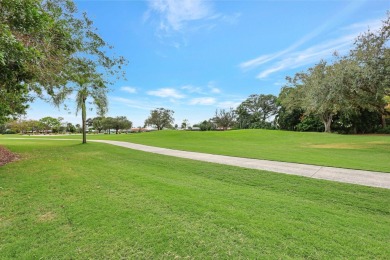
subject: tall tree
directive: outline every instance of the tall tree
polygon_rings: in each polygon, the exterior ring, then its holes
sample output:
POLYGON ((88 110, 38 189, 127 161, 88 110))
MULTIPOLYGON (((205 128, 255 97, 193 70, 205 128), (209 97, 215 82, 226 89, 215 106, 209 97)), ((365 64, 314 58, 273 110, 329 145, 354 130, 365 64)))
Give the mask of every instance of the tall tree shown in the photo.
MULTIPOLYGON (((0 76, 2 80, 0 84, 0 120, 13 115, 24 112, 27 107, 27 102, 31 100, 29 93, 34 92, 43 97, 45 92, 50 96, 47 100, 58 106, 63 102, 68 94, 72 92, 77 92, 77 110, 82 110, 85 116, 85 102, 88 97, 92 97, 94 103, 102 113, 107 107, 106 97, 107 85, 113 82, 114 78, 120 76, 121 67, 125 62, 124 57, 114 57, 111 53, 111 47, 98 35, 93 23, 84 12, 81 16, 72 0, 1 0, 0 5, 0 76)), ((86 140, 84 133, 83 144, 86 140)), ((84 132, 85 134, 85 119, 84 124, 84 132)))
POLYGON ((174 112, 175 111, 163 108, 157 108, 153 110, 151 110, 150 115, 145 121, 145 125, 151 125, 157 127, 158 130, 161 130, 166 127, 169 127, 173 124, 174 120, 173 116, 174 112))
POLYGON ((75 6, 71 1, 43 0, 0 0, 0 7, 0 117, 0 121, 6 120, 8 116, 13 116, 24 113, 32 97, 30 93, 34 92, 40 96, 45 90, 49 95, 54 95, 57 86, 64 85, 67 81, 67 76, 64 72, 64 66, 70 63, 70 58, 77 50, 79 38, 74 36, 75 25, 74 20, 75 6))
POLYGON ((77 91, 76 102, 76 113, 81 110, 82 116, 82 130, 83 136, 82 143, 87 143, 86 136, 86 124, 87 114, 86 116, 87 109, 86 104, 89 97, 92 99, 92 103, 97 110, 98 114, 102 116, 106 113, 108 108, 107 91, 106 83, 104 79, 102 74, 96 72, 95 64, 89 62, 83 59, 79 61, 77 74, 73 75, 73 81, 77 84, 72 88, 64 91, 77 91))
POLYGON ((355 73, 355 81, 353 87, 358 99, 357 103, 364 109, 373 110, 378 111, 381 115, 382 126, 386 128, 386 122, 385 118, 388 113, 386 109, 387 104, 386 97, 390 95, 390 50, 389 46, 390 40, 390 12, 388 12, 387 19, 383 21, 382 26, 379 30, 375 32, 370 30, 359 36, 356 41, 355 47, 351 52, 350 58, 356 62, 355 73))
POLYGON ((302 83, 302 88, 300 89, 302 97, 302 106, 308 115, 313 114, 319 116, 324 125, 325 132, 331 132, 331 126, 333 117, 343 109, 350 107, 350 100, 345 97, 349 94, 349 89, 345 84, 349 77, 348 63, 344 60, 341 60, 331 65, 327 65, 326 61, 322 61, 306 72, 308 73, 302 73, 298 75, 302 83))

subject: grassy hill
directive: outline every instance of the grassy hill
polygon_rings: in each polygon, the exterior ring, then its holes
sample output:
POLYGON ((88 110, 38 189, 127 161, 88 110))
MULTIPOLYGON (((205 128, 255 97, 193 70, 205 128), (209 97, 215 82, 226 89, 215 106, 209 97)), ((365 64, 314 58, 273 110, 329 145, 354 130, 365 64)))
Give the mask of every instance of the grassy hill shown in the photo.
MULTIPOLYGON (((235 131, 208 132, 174 131, 163 131, 134 134, 88 135, 88 139, 105 139, 126 141, 143 144, 175 149, 233 156, 281 161, 303 163, 318 165, 377 171, 390 172, 390 136, 370 135, 345 135, 316 133, 263 130, 237 130, 235 131)), ((72 138, 82 138, 79 136, 73 136, 72 138)))

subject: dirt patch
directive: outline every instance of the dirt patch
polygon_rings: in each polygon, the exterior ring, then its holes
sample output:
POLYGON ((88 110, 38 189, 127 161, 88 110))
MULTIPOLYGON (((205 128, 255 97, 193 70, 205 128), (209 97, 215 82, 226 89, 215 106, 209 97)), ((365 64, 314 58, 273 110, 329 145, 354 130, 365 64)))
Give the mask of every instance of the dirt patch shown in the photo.
POLYGON ((10 151, 4 147, 0 146, 0 166, 1 166, 16 160, 18 159, 18 156, 10 151))
POLYGON ((337 143, 333 144, 325 144, 309 145, 308 147, 313 148, 317 148, 334 149, 362 149, 367 148, 367 145, 357 144, 356 144, 337 143))
POLYGON ((52 212, 47 212, 47 213, 40 215, 38 218, 39 221, 44 222, 51 221, 56 218, 56 214, 52 212))

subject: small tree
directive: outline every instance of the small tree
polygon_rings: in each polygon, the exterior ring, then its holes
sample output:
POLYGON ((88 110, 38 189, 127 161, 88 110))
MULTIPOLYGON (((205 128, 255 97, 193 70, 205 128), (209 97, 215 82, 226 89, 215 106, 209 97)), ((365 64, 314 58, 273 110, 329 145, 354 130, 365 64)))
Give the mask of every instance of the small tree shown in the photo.
POLYGON ((259 122, 263 123, 269 118, 277 113, 278 109, 277 101, 277 97, 271 94, 267 95, 262 94, 258 95, 256 94, 252 94, 241 104, 239 109, 240 115, 245 117, 246 114, 250 115, 252 123, 259 123, 259 122))
POLYGON ((61 126, 61 122, 57 119, 52 117, 43 117, 45 118, 41 118, 39 121, 42 125, 43 126, 46 133, 47 134, 49 129, 50 130, 53 131, 55 129, 59 128, 61 126))
POLYGON ((152 110, 149 117, 145 120, 145 125, 148 126, 152 125, 153 126, 157 127, 158 130, 162 130, 162 129, 167 127, 171 127, 174 121, 173 115, 174 111, 168 109, 162 108, 158 108, 153 110, 152 110))
POLYGON ((94 129, 98 131, 98 133, 102 133, 100 132, 104 129, 103 120, 104 122, 104 117, 96 117, 90 120, 92 121, 91 125, 92 125, 94 129))
POLYGON ((216 110, 215 115, 215 116, 212 120, 218 127, 222 127, 224 131, 225 130, 230 127, 231 127, 235 124, 236 116, 235 112, 231 107, 229 111, 224 110, 226 109, 216 110))
POLYGON ((113 119, 113 127, 115 130, 117 135, 119 130, 123 130, 131 128, 132 124, 132 122, 128 120, 126 116, 119 116, 113 119))
POLYGON ((102 126, 105 131, 109 130, 108 131, 109 135, 111 133, 111 129, 115 128, 114 127, 114 121, 115 119, 111 117, 104 117, 102 121, 102 126))
POLYGON ((188 125, 188 120, 186 119, 184 119, 181 125, 181 129, 186 129, 188 125))

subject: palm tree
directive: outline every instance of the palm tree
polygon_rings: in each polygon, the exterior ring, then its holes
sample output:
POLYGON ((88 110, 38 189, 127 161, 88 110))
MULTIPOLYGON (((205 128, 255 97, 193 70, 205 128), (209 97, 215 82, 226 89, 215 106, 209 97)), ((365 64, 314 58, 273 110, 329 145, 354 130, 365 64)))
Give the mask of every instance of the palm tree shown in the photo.
POLYGON ((77 74, 72 77, 73 81, 76 85, 74 89, 77 93, 76 98, 76 115, 81 109, 82 117, 82 127, 83 139, 82 143, 86 143, 86 113, 87 109, 86 106, 86 102, 88 98, 92 98, 92 103, 95 107, 99 115, 103 116, 107 112, 108 106, 107 94, 108 90, 106 86, 107 82, 103 79, 103 74, 96 72, 95 67, 91 64, 85 61, 87 60, 79 60, 79 64, 75 65, 78 66, 77 74))

